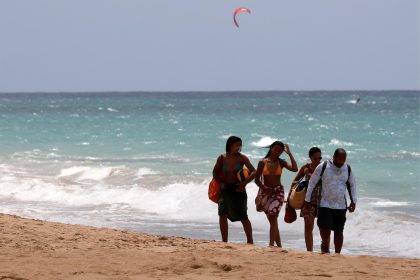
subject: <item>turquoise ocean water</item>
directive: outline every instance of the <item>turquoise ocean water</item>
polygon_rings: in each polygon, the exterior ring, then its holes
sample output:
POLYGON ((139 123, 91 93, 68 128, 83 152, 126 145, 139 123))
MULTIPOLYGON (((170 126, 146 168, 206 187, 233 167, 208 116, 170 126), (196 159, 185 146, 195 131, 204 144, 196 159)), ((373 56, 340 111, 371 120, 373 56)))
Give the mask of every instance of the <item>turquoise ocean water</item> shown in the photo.
MULTIPOLYGON (((348 215, 345 233, 345 253, 395 256, 420 257, 420 93, 396 91, 380 92, 255 92, 145 93, 20 93, 0 94, 0 212, 67 223, 76 223, 206 239, 219 239, 217 205, 207 200, 207 187, 215 159, 224 149, 226 139, 230 134, 243 138, 243 153, 247 154, 255 166, 266 151, 265 147, 277 138, 289 144, 300 166, 307 161, 307 151, 312 146, 320 146, 326 159, 340 146, 349 151, 348 160, 356 176, 359 190, 359 204, 356 213, 348 215)), ((253 201, 258 187, 251 183, 248 187, 249 200, 248 205, 256 242, 262 246, 268 243, 268 223, 264 215, 256 212, 253 201)), ((304 249, 303 223, 300 219, 289 226, 281 220, 280 226, 284 247, 304 249)), ((235 242, 244 241, 244 236, 240 224, 230 224, 230 239, 235 242)), ((282 181, 288 190, 293 174, 285 171, 282 181)), ((314 229, 315 244, 319 245, 318 229, 314 229)))

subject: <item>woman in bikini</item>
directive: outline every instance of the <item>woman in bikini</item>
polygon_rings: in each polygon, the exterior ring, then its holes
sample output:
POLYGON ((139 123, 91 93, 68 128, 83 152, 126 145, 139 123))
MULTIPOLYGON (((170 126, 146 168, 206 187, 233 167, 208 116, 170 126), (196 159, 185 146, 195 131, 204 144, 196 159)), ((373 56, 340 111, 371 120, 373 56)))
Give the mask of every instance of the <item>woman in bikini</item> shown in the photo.
POLYGON ((221 191, 218 206, 219 222, 221 234, 223 242, 228 242, 228 219, 233 222, 237 221, 241 221, 247 238, 247 243, 253 244, 252 227, 247 214, 247 194, 245 189, 246 185, 254 179, 255 169, 246 156, 240 153, 242 145, 242 140, 238 137, 232 136, 228 138, 226 145, 226 153, 219 156, 213 170, 213 177, 221 183, 221 191), (238 182, 237 174, 245 165, 250 172, 250 176, 243 182, 238 182))
POLYGON ((281 182, 281 178, 283 167, 293 172, 298 172, 298 167, 288 145, 286 145, 279 141, 276 141, 269 146, 269 150, 265 158, 260 161, 255 176, 255 182, 259 188, 258 194, 255 200, 258 212, 264 211, 270 224, 270 239, 269 246, 274 246, 274 241, 278 247, 282 247, 279 229, 277 219, 284 201, 284 188, 281 182), (286 161, 279 158, 284 151, 290 158, 291 164, 287 163, 286 161))
MULTIPOLYGON (((300 217, 304 217, 304 230, 305 240, 307 251, 313 251, 313 237, 314 221, 317 216, 318 190, 318 186, 316 186, 311 196, 311 207, 306 207, 301 210, 300 217)), ((292 184, 292 186, 299 182, 304 176, 306 182, 308 182, 315 169, 319 165, 322 158, 321 154, 321 150, 317 147, 312 147, 309 151, 309 157, 312 163, 308 163, 302 166, 299 171, 292 184)))

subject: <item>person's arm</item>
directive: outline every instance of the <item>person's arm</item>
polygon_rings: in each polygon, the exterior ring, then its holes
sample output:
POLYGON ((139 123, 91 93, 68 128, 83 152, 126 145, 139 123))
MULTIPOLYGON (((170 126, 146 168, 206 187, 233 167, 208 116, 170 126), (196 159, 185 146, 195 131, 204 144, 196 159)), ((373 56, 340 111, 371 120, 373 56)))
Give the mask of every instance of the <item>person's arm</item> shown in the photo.
POLYGON ((242 155, 242 161, 244 164, 248 169, 251 172, 249 177, 247 178, 245 182, 242 182, 246 185, 252 181, 254 180, 256 171, 254 167, 251 163, 248 157, 244 155, 242 155))
POLYGON ((296 162, 290 150, 290 148, 286 143, 285 146, 284 152, 289 155, 291 162, 291 164, 285 162, 284 167, 290 171, 295 172, 299 171, 298 170, 298 167, 296 162))
POLYGON ((349 211, 352 212, 354 212, 356 208, 357 198, 357 192, 355 179, 353 171, 353 169, 350 173, 349 181, 351 197, 351 202, 349 207, 349 211))
POLYGON ((311 200, 311 196, 314 189, 318 183, 321 178, 320 179, 320 175, 322 171, 323 164, 320 164, 315 170, 311 177, 309 181, 305 199, 305 202, 310 202, 311 200))
POLYGON ((256 172, 255 173, 255 177, 254 181, 256 185, 260 188, 264 190, 265 188, 264 184, 261 182, 261 178, 263 171, 264 166, 264 162, 262 161, 263 160, 259 161, 256 172))
POLYGON ((305 175, 305 173, 306 165, 303 165, 300 169, 296 176, 292 182, 292 186, 294 185, 302 179, 305 175))
POLYGON ((215 178, 218 182, 222 183, 224 181, 220 178, 220 174, 222 170, 223 158, 223 157, 221 154, 217 159, 216 163, 213 169, 213 178, 215 178))

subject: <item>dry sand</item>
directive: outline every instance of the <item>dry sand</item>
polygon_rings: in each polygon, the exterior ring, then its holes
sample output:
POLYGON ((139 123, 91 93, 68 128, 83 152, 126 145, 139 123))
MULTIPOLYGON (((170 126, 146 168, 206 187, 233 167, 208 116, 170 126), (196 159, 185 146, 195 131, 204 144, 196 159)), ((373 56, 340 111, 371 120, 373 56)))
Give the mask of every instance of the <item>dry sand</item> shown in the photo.
POLYGON ((387 258, 364 256, 343 256, 325 255, 273 248, 263 248, 255 246, 171 237, 156 236, 138 233, 25 219, 14 216, 0 214, 0 280, 47 279, 307 279, 415 279, 419 279, 420 259, 387 258))

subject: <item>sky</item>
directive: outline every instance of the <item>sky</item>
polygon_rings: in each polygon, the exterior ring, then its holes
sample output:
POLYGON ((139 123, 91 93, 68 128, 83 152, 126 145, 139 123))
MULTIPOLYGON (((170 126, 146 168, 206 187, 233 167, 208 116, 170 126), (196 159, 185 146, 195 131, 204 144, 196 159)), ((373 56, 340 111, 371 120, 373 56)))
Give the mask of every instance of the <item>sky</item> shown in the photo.
POLYGON ((250 1, 212 0, 0 0, 0 92, 157 91, 285 90, 420 90, 420 5, 418 0, 257 0, 250 1), (238 7, 248 7, 253 13, 239 15, 239 29, 234 26, 232 18, 233 10, 238 7))

